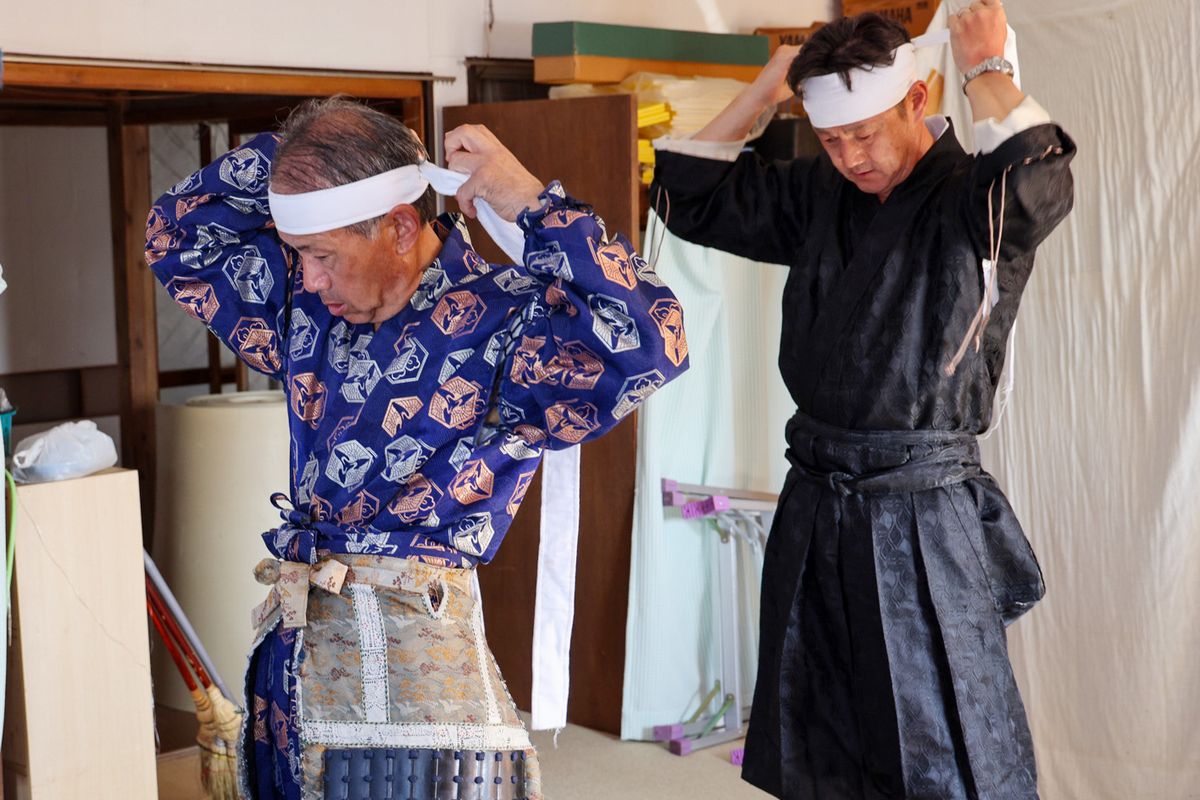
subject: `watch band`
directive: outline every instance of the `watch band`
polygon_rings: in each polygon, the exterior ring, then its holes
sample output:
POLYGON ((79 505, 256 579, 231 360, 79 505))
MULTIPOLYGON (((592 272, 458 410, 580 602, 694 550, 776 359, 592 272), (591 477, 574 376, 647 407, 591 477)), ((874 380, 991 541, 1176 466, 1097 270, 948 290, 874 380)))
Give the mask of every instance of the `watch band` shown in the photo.
POLYGON ((975 78, 987 72, 1001 72, 1011 77, 1015 74, 1015 70, 1011 62, 1000 56, 991 56, 966 72, 962 77, 961 86, 965 94, 966 85, 975 78))

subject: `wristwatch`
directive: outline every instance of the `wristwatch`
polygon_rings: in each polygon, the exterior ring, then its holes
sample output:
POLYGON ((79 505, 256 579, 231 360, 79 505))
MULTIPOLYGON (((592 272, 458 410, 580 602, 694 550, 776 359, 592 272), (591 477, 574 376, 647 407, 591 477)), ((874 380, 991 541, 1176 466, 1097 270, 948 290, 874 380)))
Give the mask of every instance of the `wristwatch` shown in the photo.
POLYGON ((1002 72, 1012 78, 1015 72, 1013 64, 1005 58, 998 56, 992 56, 979 63, 968 71, 962 77, 962 89, 965 93, 966 85, 975 78, 987 72, 1002 72))

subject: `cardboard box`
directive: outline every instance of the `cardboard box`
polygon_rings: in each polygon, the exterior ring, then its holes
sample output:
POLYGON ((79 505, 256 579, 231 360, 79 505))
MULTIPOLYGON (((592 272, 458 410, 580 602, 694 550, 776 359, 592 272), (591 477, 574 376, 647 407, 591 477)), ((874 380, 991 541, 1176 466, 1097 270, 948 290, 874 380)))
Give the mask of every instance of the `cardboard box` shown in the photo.
POLYGON ((767 37, 769 42, 769 51, 772 56, 781 44, 792 45, 803 45, 813 33, 824 24, 819 22, 807 27, 759 28, 754 31, 754 35, 762 35, 767 37))
MULTIPOLYGON (((770 52, 773 56, 780 45, 803 45, 824 23, 818 22, 810 26, 786 28, 758 28, 753 32, 757 35, 766 36, 770 44, 770 52)), ((777 108, 777 114, 802 117, 806 116, 801 100, 796 98, 783 101, 777 108)))
POLYGON ((905 26, 911 36, 917 36, 925 33, 939 6, 938 0, 843 0, 843 16, 855 16, 862 13, 873 12, 895 20, 905 26))

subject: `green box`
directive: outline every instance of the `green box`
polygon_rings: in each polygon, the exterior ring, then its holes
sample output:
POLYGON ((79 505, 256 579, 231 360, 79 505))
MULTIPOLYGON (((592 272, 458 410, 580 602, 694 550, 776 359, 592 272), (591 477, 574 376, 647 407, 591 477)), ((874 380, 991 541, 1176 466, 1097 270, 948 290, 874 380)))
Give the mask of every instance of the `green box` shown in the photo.
POLYGON ((769 37, 759 35, 723 34, 581 22, 533 23, 533 57, 549 57, 586 55, 625 58, 751 66, 764 66, 769 58, 769 37))

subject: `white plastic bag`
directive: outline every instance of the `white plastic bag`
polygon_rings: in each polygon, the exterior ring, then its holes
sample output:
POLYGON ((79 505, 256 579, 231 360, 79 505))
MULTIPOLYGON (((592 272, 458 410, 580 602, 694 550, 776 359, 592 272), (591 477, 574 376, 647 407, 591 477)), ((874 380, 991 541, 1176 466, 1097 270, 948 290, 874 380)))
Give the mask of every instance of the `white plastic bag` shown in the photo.
POLYGON ((25 438, 17 445, 13 457, 13 476, 19 482, 32 483, 62 480, 81 477, 117 464, 117 455, 113 439, 99 430, 92 420, 64 423, 50 430, 25 438))

